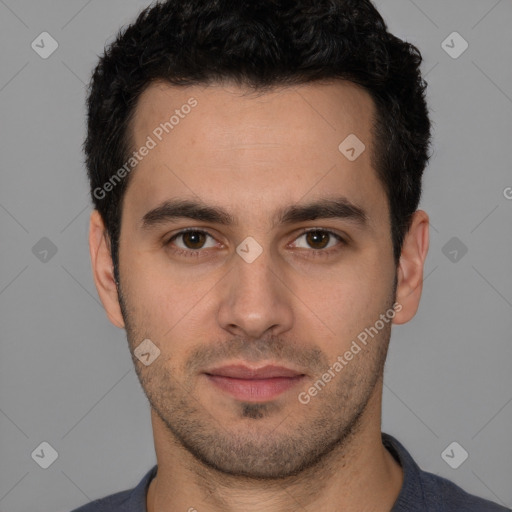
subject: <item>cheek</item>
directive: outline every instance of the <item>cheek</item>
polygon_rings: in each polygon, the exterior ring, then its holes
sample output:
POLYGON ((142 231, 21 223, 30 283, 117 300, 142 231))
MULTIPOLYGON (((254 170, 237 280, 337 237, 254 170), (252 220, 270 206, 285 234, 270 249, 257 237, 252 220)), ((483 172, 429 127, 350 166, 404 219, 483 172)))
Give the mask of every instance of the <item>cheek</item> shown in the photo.
MULTIPOLYGON (((366 265, 361 262, 356 266, 341 268, 320 279, 309 279, 293 289, 297 290, 297 295, 316 315, 308 314, 308 321, 330 328, 325 332, 335 340, 335 344, 339 348, 357 336, 364 328, 374 324, 381 314, 387 310, 390 297, 392 282, 392 276, 374 261, 366 265)), ((313 327, 310 322, 309 331, 313 327)))
POLYGON ((151 265, 131 258, 125 258, 125 267, 121 267, 121 278, 125 299, 132 317, 132 321, 138 329, 150 332, 152 336, 156 336, 155 328, 158 328, 158 334, 160 335, 171 327, 164 329, 165 325, 173 324, 170 315, 175 309, 173 301, 177 301, 179 294, 173 293, 173 289, 155 270, 151 265))
MULTIPOLYGON (((159 345, 163 352, 172 346, 173 354, 180 350, 179 347, 187 346, 192 334, 203 329, 206 322, 213 320, 214 310, 206 310, 208 301, 204 298, 212 292, 211 288, 218 279, 198 279, 186 278, 184 273, 174 272, 170 266, 163 268, 161 264, 156 264, 147 259, 146 261, 132 262, 129 272, 123 278, 123 288, 125 282, 127 291, 126 295, 129 303, 133 323, 139 332, 143 332, 160 341, 159 345), (182 344, 176 341, 182 339, 182 344)), ((188 273, 193 272, 192 267, 188 273)))
POLYGON ((287 276, 292 281, 287 284, 294 293, 286 292, 282 299, 290 302, 290 307, 294 310, 295 324, 293 329, 301 337, 309 338, 317 344, 322 350, 335 356, 351 339, 352 333, 357 332, 364 312, 367 307, 367 299, 363 292, 360 282, 354 278, 354 274, 341 269, 321 275, 317 272, 316 275, 287 276))

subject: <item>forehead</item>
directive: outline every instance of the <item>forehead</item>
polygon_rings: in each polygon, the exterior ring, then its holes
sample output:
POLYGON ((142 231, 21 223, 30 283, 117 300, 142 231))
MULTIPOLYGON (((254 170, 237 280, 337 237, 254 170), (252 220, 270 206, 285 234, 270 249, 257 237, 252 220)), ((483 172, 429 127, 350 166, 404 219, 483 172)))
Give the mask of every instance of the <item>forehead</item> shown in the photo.
POLYGON ((247 218, 264 215, 263 204, 273 211, 285 204, 312 200, 329 195, 343 195, 355 203, 365 206, 370 218, 382 216, 387 208, 385 193, 372 165, 371 157, 374 104, 368 93, 351 82, 339 82, 328 84, 316 83, 293 87, 278 87, 269 92, 257 93, 232 85, 178 87, 158 82, 149 86, 139 99, 131 127, 133 149, 151 146, 132 173, 130 184, 126 192, 127 202, 140 213, 168 199, 177 198, 197 199, 208 204, 230 205, 234 215, 247 218))

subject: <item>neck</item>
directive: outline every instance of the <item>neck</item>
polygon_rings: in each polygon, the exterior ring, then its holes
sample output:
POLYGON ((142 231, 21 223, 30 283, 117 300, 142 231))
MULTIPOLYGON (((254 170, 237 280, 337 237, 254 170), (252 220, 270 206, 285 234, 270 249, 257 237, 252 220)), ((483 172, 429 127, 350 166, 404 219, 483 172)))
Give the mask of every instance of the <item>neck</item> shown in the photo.
POLYGON ((167 433, 156 414, 152 412, 158 468, 157 476, 151 482, 147 497, 148 512, 170 512, 185 511, 233 512, 241 510, 252 512, 264 510, 268 512, 291 512, 302 509, 313 510, 354 512, 362 510, 381 512, 389 512, 398 496, 403 482, 403 473, 399 464, 382 444, 380 425, 380 384, 376 389, 360 422, 349 437, 313 466, 296 475, 276 480, 260 480, 225 474, 205 466, 196 459, 167 433))

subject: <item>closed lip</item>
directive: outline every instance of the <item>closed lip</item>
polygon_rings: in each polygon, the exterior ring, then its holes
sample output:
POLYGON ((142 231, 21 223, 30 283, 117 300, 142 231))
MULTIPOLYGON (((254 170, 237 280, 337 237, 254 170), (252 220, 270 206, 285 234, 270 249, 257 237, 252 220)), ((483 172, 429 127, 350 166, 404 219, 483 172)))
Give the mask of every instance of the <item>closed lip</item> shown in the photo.
POLYGON ((243 365, 228 365, 225 366, 205 371, 204 373, 211 376, 217 376, 238 379, 246 379, 250 380, 274 378, 278 377, 289 378, 299 377, 304 375, 303 373, 281 366, 269 365, 257 368, 253 368, 243 365))

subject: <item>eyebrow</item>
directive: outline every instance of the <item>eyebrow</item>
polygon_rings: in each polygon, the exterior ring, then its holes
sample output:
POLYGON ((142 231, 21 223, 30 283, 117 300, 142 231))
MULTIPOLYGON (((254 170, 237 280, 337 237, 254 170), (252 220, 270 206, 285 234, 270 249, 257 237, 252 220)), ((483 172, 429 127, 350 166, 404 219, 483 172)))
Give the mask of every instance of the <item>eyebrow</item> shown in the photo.
MULTIPOLYGON (((363 208, 353 203, 344 197, 319 199, 305 204, 293 204, 279 209, 274 216, 272 226, 273 227, 277 224, 290 224, 321 219, 342 219, 362 228, 366 227, 368 223, 368 216, 363 208)), ((143 230, 148 230, 156 226, 177 220, 181 218, 229 226, 238 224, 234 216, 221 207, 209 205, 199 201, 177 199, 165 201, 145 214, 142 218, 141 226, 143 230)))

